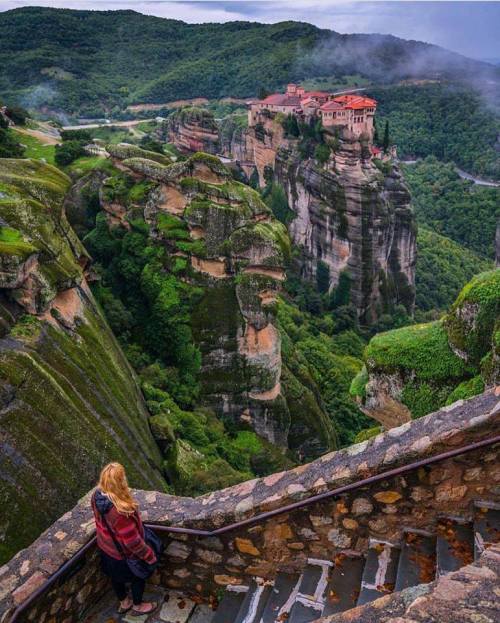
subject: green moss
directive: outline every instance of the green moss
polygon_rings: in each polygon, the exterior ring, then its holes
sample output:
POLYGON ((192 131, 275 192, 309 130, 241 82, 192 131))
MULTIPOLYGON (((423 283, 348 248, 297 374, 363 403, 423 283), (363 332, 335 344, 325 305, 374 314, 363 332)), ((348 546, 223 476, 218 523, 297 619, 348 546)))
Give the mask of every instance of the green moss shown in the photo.
POLYGON ((39 336, 41 329, 41 323, 37 317, 27 314, 20 317, 12 328, 10 334, 13 338, 25 338, 31 341, 35 339, 39 336))
POLYGON ((148 429, 145 410, 134 378, 110 331, 91 304, 85 311, 85 318, 75 334, 55 328, 31 316, 22 317, 10 333, 9 339, 17 341, 17 348, 2 349, 0 356, 0 387, 15 389, 16 399, 4 407, 2 427, 16 453, 5 457, 2 468, 5 478, 1 493, 0 519, 8 547, 4 553, 8 557, 18 548, 27 545, 92 487, 103 464, 110 460, 117 460, 126 465, 132 486, 163 489, 162 479, 154 466, 160 464, 160 457, 148 429), (25 466, 20 471, 19 460, 25 466), (44 496, 36 495, 43 490, 44 496))
POLYGON ((470 372, 469 366, 452 351, 448 343, 448 337, 441 321, 431 323, 414 325, 379 334, 372 338, 365 351, 365 358, 368 370, 391 373, 397 371, 411 371, 419 380, 435 380, 458 379, 462 378, 470 372))
POLYGON ((363 430, 356 434, 354 439, 354 443, 360 443, 368 440, 376 436, 382 432, 382 426, 376 426, 371 428, 363 430))
POLYGON ((177 217, 164 212, 159 212, 157 219, 157 225, 158 229, 164 238, 172 240, 190 240, 189 232, 185 221, 177 217))
POLYGON ((68 189, 70 182, 69 178, 54 167, 37 161, 0 159, 0 182, 3 188, 8 188, 7 198, 0 198, 0 209, 3 221, 11 231, 4 232, 2 245, 5 253, 12 252, 25 256, 35 251, 39 252, 39 271, 44 292, 41 297, 52 297, 56 287, 68 287, 76 281, 80 280, 82 272, 78 259, 87 257, 87 253, 70 227, 62 208, 64 196, 68 189), (19 237, 12 233, 12 229, 19 232, 19 237))
POLYGON ((368 382, 369 378, 368 372, 365 365, 363 366, 359 373, 355 376, 351 383, 349 392, 351 396, 364 400, 366 396, 366 386, 368 382))
POLYGON ((447 406, 448 405, 452 404, 458 400, 465 400, 483 392, 485 385, 483 380, 479 374, 471 379, 462 382, 450 393, 446 401, 447 406))
POLYGON ((270 267, 283 267, 286 260, 290 255, 291 246, 287 231, 283 224, 277 221, 257 223, 252 223, 235 230, 229 239, 227 246, 230 253, 235 256, 251 261, 257 256, 259 264, 270 267))
POLYGON ((35 252, 36 252, 36 247, 24 240, 22 234, 17 230, 8 227, 0 226, 0 254, 11 255, 16 255, 25 258, 35 252))
POLYGON ((166 155, 151 151, 145 150, 136 145, 125 143, 120 143, 116 144, 107 144, 106 149, 112 157, 122 160, 133 158, 138 158, 152 161, 165 166, 171 165, 172 161, 170 157, 166 155))
POLYGON ((411 412, 413 418, 418 418, 438 410, 446 404, 446 400, 452 387, 452 382, 442 384, 430 382, 426 382, 410 381, 405 385, 401 394, 401 401, 411 412))
POLYGON ((153 183, 147 180, 144 180, 133 185, 128 194, 128 203, 137 203, 141 204, 145 202, 150 192, 154 187, 153 183))
POLYGON ((445 319, 445 326, 451 343, 465 355, 468 361, 477 366, 491 348, 494 326, 500 314, 500 268, 476 275, 463 289, 445 319))
POLYGON ((185 241, 181 240, 177 240, 176 245, 177 249, 183 252, 191 254, 196 256, 200 258, 204 258, 208 256, 206 244, 203 240, 185 241))
POLYGON ((231 174, 229 170, 221 161, 218 157, 204 152, 197 152, 188 159, 189 164, 203 164, 205 165, 216 174, 230 178, 231 174))

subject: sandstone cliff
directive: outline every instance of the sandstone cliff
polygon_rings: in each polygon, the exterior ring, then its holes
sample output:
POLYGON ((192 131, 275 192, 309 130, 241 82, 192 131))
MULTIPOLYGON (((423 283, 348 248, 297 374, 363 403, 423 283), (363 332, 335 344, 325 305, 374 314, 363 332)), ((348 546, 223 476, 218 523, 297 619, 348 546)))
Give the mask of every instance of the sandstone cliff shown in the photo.
MULTIPOLYGON (((302 435, 294 436, 294 448, 307 444, 316 454, 334 446, 335 436, 332 424, 311 392, 295 379, 302 391, 310 394, 316 417, 296 411, 297 393, 286 396, 291 382, 282 383, 284 373, 281 350, 281 337, 276 320, 276 304, 284 274, 284 265, 290 250, 290 243, 285 227, 275 219, 256 191, 234 180, 229 170, 217 158, 198 152, 187 160, 168 165, 157 163, 145 157, 129 157, 126 145, 108 146, 115 165, 124 170, 140 184, 146 180, 150 186, 141 212, 153 241, 166 250, 165 270, 185 285, 192 298, 190 321, 194 344, 201 354, 201 404, 213 409, 218 416, 242 426, 249 426, 264 439, 284 449, 289 446, 289 434, 301 419, 302 435)), ((138 206, 105 193, 106 181, 101 197, 109 227, 130 227, 130 220, 138 216, 138 206)), ((292 372, 286 370, 286 379, 292 372)))
POLYGON ((86 283, 85 274, 89 257, 67 222, 62 205, 71 180, 55 168, 36 161, 1 159, 0 164, 0 427, 1 450, 0 469, 0 559, 4 559, 32 540, 94 484, 102 464, 115 459, 126 465, 132 484, 164 488, 159 452, 148 427, 145 405, 133 373, 100 312, 86 283))
POLYGON ((220 143, 218 127, 211 113, 201 108, 190 107, 181 109, 171 114, 166 123, 166 130, 167 138, 176 145, 177 148, 182 151, 193 152, 201 151, 206 153, 215 154, 220 152, 220 143))
MULTIPOLYGON (((390 312, 397 305, 402 304, 410 314, 413 310, 416 251, 416 224, 410 204, 410 196, 396 162, 374 161, 367 138, 358 140, 345 133, 340 136, 324 132, 323 139, 332 149, 327 163, 320 164, 314 156, 306 157, 300 145, 302 137, 294 138, 287 137, 281 124, 282 116, 262 110, 257 124, 245 129, 233 127, 228 120, 220 130, 222 152, 237 161, 249 179, 257 177, 261 187, 272 182, 280 184, 285 190, 292 215, 288 228, 292 241, 303 251, 302 275, 314 282, 319 261, 327 265, 329 273, 330 290, 336 286, 343 271, 349 272, 351 280, 351 300, 362 322, 369 324, 383 313, 390 312)), ((174 141, 182 140, 182 129, 172 124, 171 137, 174 141)))

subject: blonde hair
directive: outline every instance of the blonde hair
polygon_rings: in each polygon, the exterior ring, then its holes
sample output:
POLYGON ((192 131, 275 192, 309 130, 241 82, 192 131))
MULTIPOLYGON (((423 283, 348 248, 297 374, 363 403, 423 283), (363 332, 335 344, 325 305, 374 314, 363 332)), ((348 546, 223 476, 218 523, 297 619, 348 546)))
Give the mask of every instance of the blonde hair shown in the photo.
POLYGON ((126 514, 132 514, 137 510, 138 504, 134 499, 128 484, 124 467, 119 463, 114 462, 108 464, 102 469, 97 487, 107 496, 113 504, 119 513, 126 514))

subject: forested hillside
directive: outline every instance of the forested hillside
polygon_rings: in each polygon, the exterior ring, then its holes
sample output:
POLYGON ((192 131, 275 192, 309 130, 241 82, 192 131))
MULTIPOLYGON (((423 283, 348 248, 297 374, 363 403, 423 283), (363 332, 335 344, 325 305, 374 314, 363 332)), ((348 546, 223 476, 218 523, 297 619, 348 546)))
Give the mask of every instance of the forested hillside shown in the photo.
POLYGON ((0 13, 0 90, 7 99, 23 100, 24 104, 39 107, 46 105, 62 111, 93 115, 134 102, 162 102, 191 97, 252 96, 262 87, 269 89, 311 77, 356 74, 380 82, 394 82, 404 78, 436 76, 448 78, 479 77, 484 74, 497 80, 500 70, 485 63, 471 60, 428 44, 379 35, 343 35, 300 22, 284 22, 271 25, 245 22, 193 25, 127 11, 76 11, 31 7, 0 13))
POLYGON ((434 156, 439 160, 446 162, 452 161, 468 172, 494 179, 500 179, 499 137, 500 131, 500 111, 488 98, 482 97, 479 91, 475 91, 462 85, 450 83, 431 83, 411 86, 393 86, 386 88, 370 89, 370 94, 378 100, 377 121, 380 139, 386 122, 389 123, 391 141, 397 145, 399 157, 403 159, 424 158, 428 156, 434 156))
POLYGON ((453 165, 440 162, 435 158, 429 158, 421 162, 404 167, 405 177, 411 191, 417 222, 442 235, 446 236, 481 256, 493 260, 495 232, 497 220, 500 216, 500 188, 480 186, 460 178, 453 165))

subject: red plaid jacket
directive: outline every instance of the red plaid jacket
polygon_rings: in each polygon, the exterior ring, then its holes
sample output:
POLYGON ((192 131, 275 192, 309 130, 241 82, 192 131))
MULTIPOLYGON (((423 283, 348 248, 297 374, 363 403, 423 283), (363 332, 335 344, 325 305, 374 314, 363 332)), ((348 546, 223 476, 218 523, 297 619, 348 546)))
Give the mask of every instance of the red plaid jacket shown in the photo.
POLYGON ((116 559, 121 560, 125 558, 134 558, 143 560, 152 565, 156 560, 155 552, 147 545, 144 539, 144 529, 139 512, 129 515, 119 513, 108 497, 97 490, 92 497, 92 505, 96 526, 97 546, 106 554, 116 559), (116 539, 123 549, 125 557, 118 551, 102 517, 102 513, 106 515, 106 520, 116 539))

